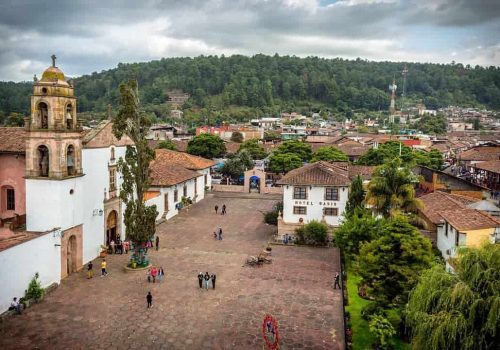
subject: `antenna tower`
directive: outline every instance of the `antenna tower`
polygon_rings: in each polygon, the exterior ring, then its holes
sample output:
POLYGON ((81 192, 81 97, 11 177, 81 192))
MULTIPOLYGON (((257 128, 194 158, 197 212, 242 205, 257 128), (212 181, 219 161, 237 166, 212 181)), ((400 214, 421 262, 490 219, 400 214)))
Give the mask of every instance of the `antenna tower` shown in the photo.
POLYGON ((405 107, 406 87, 406 80, 408 72, 407 66, 406 63, 402 72, 403 80, 403 86, 401 98, 401 103, 402 105, 401 110, 403 111, 405 107))

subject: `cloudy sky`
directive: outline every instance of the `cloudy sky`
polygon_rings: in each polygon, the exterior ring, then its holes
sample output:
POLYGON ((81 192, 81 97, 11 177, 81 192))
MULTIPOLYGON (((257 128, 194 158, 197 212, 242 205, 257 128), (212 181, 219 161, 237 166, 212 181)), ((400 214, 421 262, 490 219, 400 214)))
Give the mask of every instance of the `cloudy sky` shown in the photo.
POLYGON ((476 65, 500 65, 500 0, 202 0, 0 0, 0 80, 30 80, 35 73, 39 75, 50 63, 50 54, 56 53, 59 65, 68 76, 76 76, 112 68, 120 62, 147 61, 164 57, 231 54, 253 55, 259 53, 288 55, 355 58, 359 57, 371 60, 411 61, 449 63, 453 61, 476 65))

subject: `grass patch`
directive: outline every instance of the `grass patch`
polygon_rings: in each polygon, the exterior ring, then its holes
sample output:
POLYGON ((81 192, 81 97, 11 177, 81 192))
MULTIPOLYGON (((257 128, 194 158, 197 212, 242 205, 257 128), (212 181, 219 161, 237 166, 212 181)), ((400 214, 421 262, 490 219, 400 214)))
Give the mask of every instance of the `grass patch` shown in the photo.
MULTIPOLYGON (((361 279, 353 270, 348 270, 347 275, 347 285, 349 304, 346 309, 350 314, 350 321, 353 333, 353 339, 352 350, 369 350, 374 349, 372 345, 376 340, 374 336, 370 333, 369 328, 368 321, 364 320, 361 315, 361 308, 373 302, 360 297, 357 292, 358 291, 357 287, 361 279)), ((392 342, 395 350, 411 350, 411 345, 405 342, 398 337, 393 337, 392 342)), ((388 314, 388 319, 397 330, 397 324, 399 321, 399 316, 396 310, 387 310, 388 314)))

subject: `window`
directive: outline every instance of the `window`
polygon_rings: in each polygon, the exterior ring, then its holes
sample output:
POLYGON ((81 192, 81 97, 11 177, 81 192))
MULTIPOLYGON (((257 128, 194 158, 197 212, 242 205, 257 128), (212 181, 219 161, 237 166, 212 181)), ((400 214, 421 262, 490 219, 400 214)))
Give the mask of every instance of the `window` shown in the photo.
POLYGON ((336 208, 324 208, 323 210, 323 214, 326 216, 338 216, 338 209, 336 208))
POLYGON ((331 187, 327 187, 326 189, 325 187, 325 200, 329 200, 336 201, 339 199, 339 192, 338 188, 331 187))
POLYGON ((307 214, 307 208, 303 206, 294 206, 293 209, 293 213, 299 215, 303 215, 307 214))
POLYGON ((7 204, 6 209, 9 210, 15 210, 15 193, 14 189, 8 188, 6 190, 6 200, 7 204))
POLYGON ((176 188, 174 191, 174 202, 177 203, 178 201, 178 191, 176 188))
POLYGON ((168 194, 164 194, 164 212, 168 212, 169 211, 169 207, 168 194))
POLYGON ((46 103, 42 102, 38 104, 38 109, 39 127, 43 129, 48 129, 48 106, 46 103))
POLYGON ((204 185, 207 186, 208 181, 208 177, 206 173, 204 176, 204 185))
POLYGON ((307 199, 307 188, 305 187, 294 187, 294 192, 293 199, 307 199))
POLYGON ((115 149, 112 147, 110 151, 111 153, 110 160, 113 161, 115 160, 115 149))
POLYGON ((195 192, 194 190, 195 196, 197 196, 198 189, 197 186, 198 188, 197 183, 197 179, 196 177, 194 181, 195 187, 195 192))
POLYGON ((72 113, 73 109, 71 104, 68 104, 66 108, 66 125, 67 129, 72 129, 73 122, 72 113))
POLYGON ((186 197, 187 197, 187 186, 188 185, 184 184, 183 189, 183 196, 186 197))
POLYGON ((109 170, 109 190, 111 191, 115 191, 116 189, 116 169, 113 168, 109 170))

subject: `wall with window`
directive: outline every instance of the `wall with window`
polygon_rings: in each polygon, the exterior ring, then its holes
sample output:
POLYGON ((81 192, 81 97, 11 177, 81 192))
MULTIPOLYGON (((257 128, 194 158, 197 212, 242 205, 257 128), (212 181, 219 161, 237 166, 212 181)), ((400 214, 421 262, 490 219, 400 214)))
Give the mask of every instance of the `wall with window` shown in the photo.
POLYGON ((332 226, 339 226, 342 220, 348 198, 348 186, 341 187, 305 186, 285 186, 283 188, 283 200, 284 204, 283 213, 283 221, 286 223, 296 224, 302 222, 307 223, 313 220, 321 221, 324 218, 327 223, 332 226))
POLYGON ((0 217, 10 217, 15 214, 22 215, 26 213, 25 177, 25 159, 24 155, 6 154, 0 154, 0 217), (14 191, 14 209, 12 209, 11 200, 11 191, 6 191, 9 189, 14 191))

